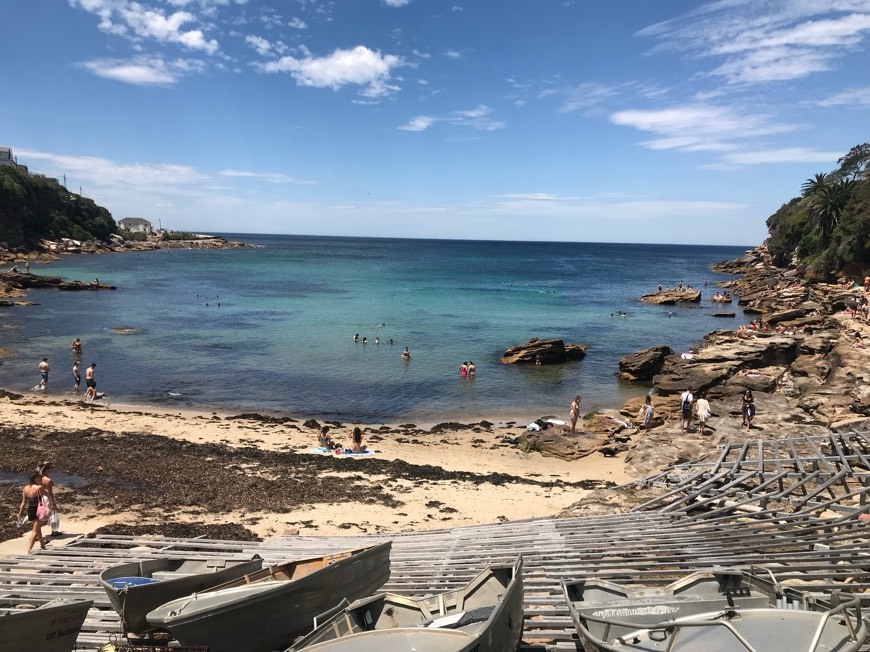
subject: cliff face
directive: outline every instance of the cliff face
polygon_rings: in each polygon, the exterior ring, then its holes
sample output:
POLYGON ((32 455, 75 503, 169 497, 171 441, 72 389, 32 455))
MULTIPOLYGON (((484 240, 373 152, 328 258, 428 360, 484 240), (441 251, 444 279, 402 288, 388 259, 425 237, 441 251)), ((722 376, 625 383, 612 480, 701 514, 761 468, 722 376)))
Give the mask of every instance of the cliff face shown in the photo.
POLYGON ((108 210, 89 199, 68 191, 54 180, 30 174, 14 166, 0 166, 0 242, 10 248, 37 249, 40 241, 67 238, 81 241, 92 240, 105 241, 119 229, 108 210))

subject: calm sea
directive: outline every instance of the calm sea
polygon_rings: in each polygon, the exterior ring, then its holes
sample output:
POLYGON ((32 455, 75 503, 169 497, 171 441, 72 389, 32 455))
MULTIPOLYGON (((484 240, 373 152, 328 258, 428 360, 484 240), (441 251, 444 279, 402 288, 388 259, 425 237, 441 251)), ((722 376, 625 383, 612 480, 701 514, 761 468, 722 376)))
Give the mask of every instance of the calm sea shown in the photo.
POLYGON ((185 407, 275 411, 298 416, 347 420, 428 422, 477 418, 530 420, 549 414, 564 416, 575 392, 584 395, 584 410, 616 406, 647 388, 616 380, 619 357, 659 343, 683 351, 713 329, 735 327, 734 321, 714 318, 710 297, 716 281, 728 278, 709 271, 712 263, 742 256, 743 247, 452 241, 307 237, 226 234, 230 238, 258 244, 257 248, 214 250, 178 250, 68 257, 44 266, 31 266, 34 273, 117 285, 118 291, 84 292, 33 291, 28 297, 41 305, 0 311, 0 345, 15 352, 0 364, 0 386, 17 391, 31 390, 38 382, 37 363, 46 355, 52 368, 49 394, 71 392, 71 339, 79 336, 84 344, 84 363, 97 362, 98 385, 112 403, 177 405, 185 407), (560 339, 589 346, 585 360, 560 366, 504 366, 497 361, 505 349, 534 337, 560 339), (701 304, 688 307, 649 306, 636 301, 640 294, 680 282, 706 290, 701 304), (478 367, 475 380, 460 380, 458 366, 469 359, 478 367), (399 355, 406 345, 413 355, 407 363, 399 355), (134 334, 115 334, 121 328, 137 329, 134 334), (369 344, 353 343, 355 332, 369 344))

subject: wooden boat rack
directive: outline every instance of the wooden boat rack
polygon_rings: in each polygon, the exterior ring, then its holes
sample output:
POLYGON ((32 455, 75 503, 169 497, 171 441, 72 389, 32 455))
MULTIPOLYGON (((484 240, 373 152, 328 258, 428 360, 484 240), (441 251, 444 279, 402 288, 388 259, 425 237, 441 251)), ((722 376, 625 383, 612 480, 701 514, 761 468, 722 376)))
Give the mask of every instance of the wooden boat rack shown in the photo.
POLYGON ((868 524, 858 518, 870 510, 870 432, 841 431, 822 436, 802 436, 723 445, 713 456, 674 466, 656 475, 617 489, 643 496, 637 507, 628 512, 567 518, 547 518, 419 532, 342 537, 281 537, 258 543, 164 537, 98 535, 34 554, 0 557, 0 595, 34 600, 77 596, 95 601, 76 644, 78 650, 95 650, 120 634, 120 622, 97 581, 101 570, 120 561, 162 556, 262 556, 266 565, 393 540, 390 580, 382 590, 412 596, 460 588, 489 564, 511 563, 519 552, 524 556, 525 612, 523 651, 575 651, 581 649, 559 582, 591 575, 624 583, 668 583, 692 571, 724 566, 773 573, 778 582, 811 592, 860 594, 870 588, 870 557, 866 544, 868 524))

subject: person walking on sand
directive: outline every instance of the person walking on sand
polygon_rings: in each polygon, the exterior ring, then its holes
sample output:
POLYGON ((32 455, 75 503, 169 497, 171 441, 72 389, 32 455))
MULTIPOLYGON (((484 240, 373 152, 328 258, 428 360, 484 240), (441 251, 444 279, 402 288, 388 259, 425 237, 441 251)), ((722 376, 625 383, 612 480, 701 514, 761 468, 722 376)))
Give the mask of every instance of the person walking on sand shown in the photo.
POLYGON ((703 437, 706 433, 705 430, 706 422, 711 414, 710 405, 705 396, 705 394, 700 394, 698 399, 695 401, 699 425, 699 432, 703 437))
POLYGON ((96 399, 96 388, 95 371, 96 363, 94 362, 86 369, 85 380, 88 389, 87 390, 85 398, 87 400, 92 400, 96 399))
POLYGON ((41 378, 38 387, 39 389, 44 390, 47 388, 49 369, 48 358, 44 357, 40 363, 39 362, 38 368, 41 378))
POLYGON ((51 511, 51 515, 48 522, 52 525, 51 536, 55 537, 61 534, 58 530, 59 520, 56 516, 57 512, 56 500, 53 492, 54 482, 48 474, 54 468, 52 462, 45 461, 36 467, 36 472, 41 476, 41 484, 43 488, 43 499, 48 505, 51 511))
POLYGON ((576 430, 576 424, 580 416, 580 406, 582 399, 578 393, 575 397, 570 406, 569 413, 569 417, 571 424, 571 435, 575 434, 576 430))
POLYGON ((29 553, 38 539, 41 549, 45 549, 46 545, 41 530, 41 524, 38 518, 38 508, 43 495, 40 474, 37 472, 32 474, 29 479, 29 483, 23 487, 22 494, 22 499, 20 504, 18 513, 19 519, 24 516, 26 507, 27 520, 32 524, 32 530, 29 540, 28 551, 29 553))
POLYGON ((81 379, 78 361, 74 361, 72 369, 72 373, 74 381, 73 391, 76 395, 79 391, 79 387, 81 379))
POLYGON ((693 404, 694 398, 693 393, 693 389, 691 386, 681 395, 680 400, 681 426, 682 432, 686 433, 690 427, 692 415, 693 404))
POLYGON ((648 393, 645 397, 645 403, 641 408, 638 415, 638 421, 640 421, 640 427, 643 428, 646 433, 649 433, 651 426, 652 419, 654 414, 654 410, 651 399, 651 397, 648 393))
POLYGON ((753 394, 751 389, 747 388, 744 392, 741 398, 741 412, 743 416, 743 421, 742 425, 746 427, 748 433, 751 429, 751 423, 756 411, 753 394))
POLYGON ((72 343, 71 348, 74 362, 79 363, 81 362, 82 354, 82 344, 80 339, 76 338, 72 343))

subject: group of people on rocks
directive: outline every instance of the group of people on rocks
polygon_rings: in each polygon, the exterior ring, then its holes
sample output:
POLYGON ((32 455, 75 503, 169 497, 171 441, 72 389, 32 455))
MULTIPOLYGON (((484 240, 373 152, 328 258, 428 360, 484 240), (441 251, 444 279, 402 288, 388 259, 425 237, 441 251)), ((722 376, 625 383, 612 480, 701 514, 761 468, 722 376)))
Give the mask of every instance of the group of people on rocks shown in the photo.
MULTIPOLYGON (((330 426, 326 425, 321 427, 318 437, 318 447, 331 450, 344 450, 342 444, 333 439, 330 433, 330 426)), ((363 434, 361 428, 356 425, 350 434, 351 442, 349 450, 354 453, 363 453, 368 450, 367 446, 362 443, 363 439, 363 434)))
POLYGON ((57 514, 57 505, 53 491, 54 485, 49 473, 54 468, 51 462, 45 461, 38 465, 35 470, 30 476, 28 482, 22 489, 22 497, 18 512, 19 524, 24 525, 31 522, 32 527, 28 545, 28 553, 38 541, 43 550, 46 546, 45 538, 42 533, 42 527, 50 522, 52 527, 51 536, 56 537, 62 534, 59 530, 59 518, 57 514))
MULTIPOLYGON (((706 435, 707 423, 712 414, 710 403, 703 392, 699 392, 696 396, 691 385, 680 397, 681 430, 684 434, 688 432, 694 415, 698 420, 698 431, 701 436, 706 435)), ((751 430, 752 422, 756 412, 753 393, 750 388, 746 388, 741 397, 741 406, 742 426, 746 427, 747 432, 751 430)), ((647 396, 647 402, 651 397, 647 396)))
POLYGON ((668 285, 663 291, 663 287, 660 282, 657 289, 658 293, 664 292, 691 290, 694 288, 689 284, 684 285, 682 280, 680 280, 679 283, 672 288, 668 285))
MULTIPOLYGON (((81 381, 81 373, 80 368, 83 346, 80 338, 75 338, 71 346, 73 361, 72 371, 73 383, 73 393, 78 394, 81 381)), ((103 395, 97 395, 96 386, 96 362, 92 362, 85 370, 85 383, 87 388, 85 396, 85 400, 89 401, 94 400, 103 395)), ((46 390, 48 386, 50 368, 47 357, 43 357, 38 366, 38 371, 40 375, 40 381, 35 389, 42 391, 46 390)))

